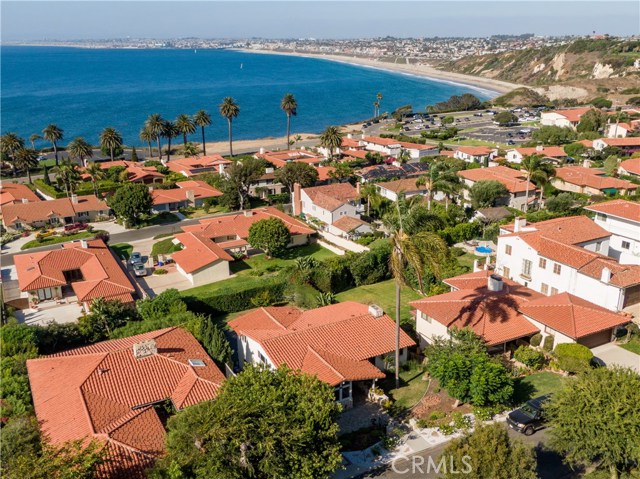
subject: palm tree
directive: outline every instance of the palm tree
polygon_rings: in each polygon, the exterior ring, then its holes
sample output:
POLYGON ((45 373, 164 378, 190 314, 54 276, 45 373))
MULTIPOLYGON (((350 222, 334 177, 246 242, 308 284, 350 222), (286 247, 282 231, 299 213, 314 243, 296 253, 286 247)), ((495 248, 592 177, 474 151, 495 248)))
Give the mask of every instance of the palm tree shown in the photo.
POLYGON ((105 177, 105 173, 99 164, 94 162, 90 164, 88 168, 87 167, 86 172, 90 177, 93 185, 94 191, 94 195, 98 198, 97 182, 105 177))
POLYGON ((114 162, 114 151, 122 147, 123 140, 121 135, 115 128, 111 127, 107 127, 102 130, 99 138, 101 147, 110 151, 110 160, 114 162))
POLYGON ((48 141, 52 143, 54 151, 55 159, 55 163, 57 167, 59 164, 58 154, 57 147, 57 143, 64 139, 64 131, 55 124, 50 124, 43 129, 43 138, 48 141))
POLYGON ((376 104, 377 110, 377 116, 381 115, 380 114, 380 107, 381 101, 383 98, 383 97, 382 93, 378 92, 376 96, 376 100, 377 106, 376 104))
POLYGON ((160 114, 151 114, 147 119, 145 123, 145 127, 157 142, 158 154, 159 159, 162 160, 161 143, 161 139, 165 126, 165 121, 160 114))
POLYGON ((227 119, 228 123, 229 146, 230 150, 230 156, 234 157, 233 156, 232 139, 232 120, 239 115, 240 109, 238 105, 232 97, 225 97, 219 107, 220 114, 227 119))
POLYGON ((26 171, 28 178, 28 183, 31 184, 32 182, 30 169, 38 166, 38 156, 37 152, 33 149, 24 148, 20 148, 15 154, 14 158, 16 167, 26 171))
POLYGON ((140 131, 139 136, 140 140, 146 143, 147 143, 148 147, 149 157, 153 156, 152 155, 152 150, 151 143, 156 140, 156 135, 154 135, 151 131, 148 126, 145 125, 140 131))
POLYGON ((281 101, 280 107, 285 113, 287 117, 287 150, 290 149, 290 126, 291 116, 297 116, 297 102, 293 94, 288 93, 284 95, 281 101))
POLYGON ((4 135, 0 138, 0 150, 2 153, 2 155, 8 157, 12 165, 12 171, 14 178, 16 175, 16 155, 19 150, 24 148, 24 139, 13 132, 9 132, 4 135))
POLYGON ((162 132, 162 136, 166 138, 168 143, 167 154, 167 162, 171 161, 170 160, 171 148, 172 139, 178 136, 180 132, 178 130, 174 122, 168 120, 164 122, 164 126, 162 132))
POLYGON ((195 157, 198 155, 199 151, 197 147, 193 143, 189 142, 183 146, 183 149, 182 154, 186 157, 195 157))
POLYGON ((408 162, 411 158, 411 156, 409 150, 404 148, 401 148, 398 154, 398 155, 397 159, 399 163, 404 164, 408 162))
POLYGON ((205 134, 205 130, 204 132, 205 127, 211 125, 211 118, 209 114, 204 110, 200 110, 194 115, 193 120, 196 126, 201 127, 202 139, 203 155, 207 156, 206 155, 205 134))
POLYGON ((374 101, 376 102, 373 102, 374 110, 374 118, 378 116, 378 114, 380 103, 378 101, 374 101))
POLYGON ((183 145, 187 145, 187 135, 193 134, 195 132, 196 126, 193 120, 188 115, 184 114, 180 114, 176 119, 175 124, 177 131, 183 135, 183 145))
POLYGON ((524 210, 525 214, 528 210, 529 196, 529 189, 530 181, 533 181, 540 185, 541 189, 540 199, 542 200, 542 185, 548 181, 553 175, 555 171, 551 164, 544 161, 542 155, 531 155, 524 158, 521 164, 521 168, 526 174, 526 188, 524 210))
POLYGON ((339 148, 342 144, 342 140, 343 136, 338 126, 328 126, 320 136, 320 145, 325 148, 329 150, 329 160, 332 161, 333 159, 333 152, 339 148))
POLYGON ((36 133, 30 135, 29 140, 31 144, 33 150, 35 150, 35 142, 42 139, 42 136, 36 133))
POLYGON ((68 144, 67 149, 68 154, 72 158, 77 158, 82 166, 86 166, 85 162, 85 158, 91 158, 93 155, 93 149, 91 145, 82 137, 78 137, 73 140, 68 144))
POLYGON ((69 158, 61 161, 60 165, 57 168, 57 181, 64 186, 67 197, 74 192, 75 187, 80 181, 81 177, 77 163, 73 163, 69 158))
POLYGON ((446 243, 439 235, 433 232, 442 227, 442 220, 437 216, 424 211, 424 207, 417 202, 407 201, 401 196, 396 203, 396 208, 393 213, 385 217, 384 222, 391 234, 392 252, 390 259, 390 271, 395 280, 396 288, 396 302, 395 306, 396 324, 395 370, 396 389, 399 387, 400 353, 400 321, 401 287, 410 285, 407 269, 412 270, 417 281, 420 293, 424 294, 423 274, 427 266, 435 276, 439 277, 443 262, 450 254, 446 243))

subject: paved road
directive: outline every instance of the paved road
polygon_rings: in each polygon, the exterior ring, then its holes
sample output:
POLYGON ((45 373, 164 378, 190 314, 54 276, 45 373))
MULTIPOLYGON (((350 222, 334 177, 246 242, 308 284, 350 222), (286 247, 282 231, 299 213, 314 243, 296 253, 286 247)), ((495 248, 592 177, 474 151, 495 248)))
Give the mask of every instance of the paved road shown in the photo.
MULTIPOLYGON (((373 478, 384 479, 435 479, 441 476, 435 471, 434 466, 438 464, 441 454, 448 444, 446 443, 418 454, 405 461, 396 461, 395 470, 391 466, 366 473, 357 477, 357 479, 373 478), (432 462, 430 470, 427 466, 432 462)), ((559 455, 545 448, 545 444, 548 440, 548 434, 546 430, 542 430, 528 437, 509 429, 509 436, 514 439, 518 439, 534 447, 537 454, 538 472, 540 479, 577 479, 579 475, 563 464, 559 455)), ((460 474, 461 478, 465 478, 464 474, 460 474)))

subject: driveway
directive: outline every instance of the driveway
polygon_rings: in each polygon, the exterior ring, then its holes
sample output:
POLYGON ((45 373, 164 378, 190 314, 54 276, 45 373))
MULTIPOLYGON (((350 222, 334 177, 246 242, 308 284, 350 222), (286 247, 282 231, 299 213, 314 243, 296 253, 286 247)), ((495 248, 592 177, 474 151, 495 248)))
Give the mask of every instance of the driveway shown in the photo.
POLYGON ((632 352, 628 351, 613 343, 609 343, 604 345, 596 347, 591 350, 596 358, 600 359, 606 366, 617 365, 634 369, 636 372, 640 373, 640 356, 632 352))

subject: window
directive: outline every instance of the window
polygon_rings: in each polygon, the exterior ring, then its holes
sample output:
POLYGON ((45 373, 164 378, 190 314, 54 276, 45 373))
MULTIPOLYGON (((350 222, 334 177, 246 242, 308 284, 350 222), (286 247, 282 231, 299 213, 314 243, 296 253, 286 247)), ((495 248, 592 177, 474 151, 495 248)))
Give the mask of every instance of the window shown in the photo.
POLYGON ((601 221, 605 221, 606 219, 606 215, 602 213, 596 213, 596 219, 601 221))
POLYGON ((266 357, 260 352, 258 352, 258 356, 260 363, 264 364, 268 364, 268 361, 266 357))
POLYGON ((426 322, 431 323, 432 321, 432 319, 426 314, 421 312, 421 316, 426 322))
POLYGON ((539 267, 542 269, 546 269, 546 259, 544 258, 539 258, 539 267))
POLYGON ((549 286, 547 284, 543 283, 541 285, 541 293, 545 295, 548 295, 549 286))
POLYGON ((551 295, 555 295, 558 294, 558 289, 554 287, 552 287, 551 290, 551 295))
POLYGON ((559 275, 561 272, 561 265, 557 263, 554 263, 553 269, 553 273, 559 275))
POLYGON ((79 212, 78 215, 80 217, 88 217, 89 215, 89 213, 87 212, 79 212))
POLYGON ((505 246, 505 254, 510 255, 512 254, 512 246, 508 244, 506 245, 505 246))
POLYGON ((522 266, 522 276, 524 276, 528 278, 531 278, 531 270, 532 264, 531 260, 523 259, 522 266))
POLYGON ((350 395, 351 383, 349 382, 344 382, 334 388, 334 392, 336 401, 339 401, 350 398, 351 394, 350 395))
POLYGON ((510 280, 510 270, 507 266, 503 267, 503 276, 509 278, 510 280))
POLYGON ((631 249, 630 248, 630 242, 626 241, 622 241, 621 244, 621 248, 627 250, 631 249))

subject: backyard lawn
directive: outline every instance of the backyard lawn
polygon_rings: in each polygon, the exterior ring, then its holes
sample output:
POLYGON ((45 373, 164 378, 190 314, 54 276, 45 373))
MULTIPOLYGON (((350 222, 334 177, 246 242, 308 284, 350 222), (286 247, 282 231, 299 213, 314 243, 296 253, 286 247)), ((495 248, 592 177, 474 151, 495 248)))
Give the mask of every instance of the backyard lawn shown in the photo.
POLYGON ((457 257, 458 262, 460 265, 468 268, 468 272, 473 272, 473 266, 474 260, 478 260, 479 264, 483 264, 484 261, 486 261, 486 258, 476 256, 470 253, 465 253, 462 255, 457 257))
POLYGON ((109 246, 121 259, 128 260, 133 250, 133 246, 127 243, 120 243, 109 246))
POLYGON ((169 254, 178 251, 182 250, 182 247, 174 244, 173 241, 174 237, 172 236, 157 242, 153 244, 151 255, 153 257, 162 254, 169 254))
POLYGON ((392 372, 383 380, 379 382, 379 385, 394 402, 394 406, 401 411, 407 410, 417 404, 425 393, 430 381, 422 379, 425 374, 425 369, 421 367, 415 367, 408 370, 400 372, 401 387, 395 390, 395 377, 392 372))
POLYGON ((514 401, 517 405, 530 399, 558 391, 568 379, 558 374, 550 372, 540 372, 521 378, 515 380, 514 386, 515 390, 514 395, 514 401))

